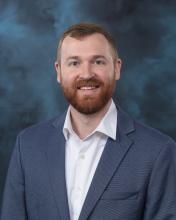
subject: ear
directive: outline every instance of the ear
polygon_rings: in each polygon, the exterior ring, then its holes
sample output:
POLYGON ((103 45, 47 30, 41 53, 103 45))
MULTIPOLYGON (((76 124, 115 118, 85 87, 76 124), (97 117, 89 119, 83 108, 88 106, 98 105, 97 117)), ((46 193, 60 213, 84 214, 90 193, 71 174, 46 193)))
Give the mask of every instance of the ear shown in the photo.
POLYGON ((120 78, 121 67, 122 65, 122 60, 119 58, 117 58, 115 62, 115 66, 114 64, 115 70, 115 80, 119 80, 120 78))
POLYGON ((58 62, 57 60, 55 63, 55 67, 57 76, 57 80, 59 84, 61 81, 61 68, 59 63, 58 62))

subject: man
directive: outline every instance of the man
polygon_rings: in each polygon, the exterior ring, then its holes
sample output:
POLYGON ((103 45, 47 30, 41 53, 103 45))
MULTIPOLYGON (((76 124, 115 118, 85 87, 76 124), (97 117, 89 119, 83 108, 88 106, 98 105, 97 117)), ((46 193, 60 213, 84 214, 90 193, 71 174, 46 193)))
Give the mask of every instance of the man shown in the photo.
POLYGON ((64 94, 70 104, 67 112, 61 117, 36 125, 25 130, 18 136, 16 146, 13 153, 8 172, 5 189, 1 220, 96 220, 176 220, 176 144, 172 139, 151 128, 142 125, 134 120, 113 103, 112 97, 116 82, 120 77, 121 60, 119 59, 113 39, 105 30, 95 24, 79 24, 69 28, 63 35, 59 43, 57 60, 55 64, 57 75, 57 79, 61 86, 64 94))

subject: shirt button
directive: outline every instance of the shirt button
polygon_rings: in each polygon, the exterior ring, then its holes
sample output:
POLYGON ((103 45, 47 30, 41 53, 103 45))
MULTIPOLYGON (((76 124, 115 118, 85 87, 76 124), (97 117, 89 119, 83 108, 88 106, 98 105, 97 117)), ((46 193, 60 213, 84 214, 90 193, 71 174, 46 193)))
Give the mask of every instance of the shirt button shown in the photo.
POLYGON ((80 154, 80 159, 84 160, 85 159, 85 155, 83 153, 81 156, 80 154))

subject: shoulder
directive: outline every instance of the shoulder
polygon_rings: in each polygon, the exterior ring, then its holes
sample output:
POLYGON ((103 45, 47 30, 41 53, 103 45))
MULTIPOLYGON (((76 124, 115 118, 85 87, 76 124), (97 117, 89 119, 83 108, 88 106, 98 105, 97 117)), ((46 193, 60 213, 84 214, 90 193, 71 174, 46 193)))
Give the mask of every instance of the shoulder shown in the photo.
POLYGON ((176 156, 176 143, 172 138, 156 129, 144 124, 139 122, 135 120, 133 120, 134 122, 135 131, 132 135, 131 133, 131 139, 133 139, 135 147, 138 152, 141 152, 142 157, 145 157, 146 159, 152 155, 153 159, 155 159, 160 155, 162 154, 176 156))
POLYGON ((174 140, 166 134, 165 134, 157 129, 154 128, 150 126, 144 124, 134 119, 133 118, 135 130, 136 133, 135 134, 136 139, 140 138, 142 142, 143 141, 146 140, 144 141, 154 142, 160 144, 172 141, 174 142, 174 140))
POLYGON ((46 120, 28 127, 21 131, 17 137, 17 140, 28 142, 35 142, 38 140, 42 141, 41 140, 45 141, 45 139, 47 139, 53 135, 55 135, 58 131, 62 131, 63 124, 65 119, 65 113, 63 114, 48 120, 46 120))
POLYGON ((137 150, 147 152, 155 153, 159 152, 163 149, 169 147, 173 148, 175 151, 176 147, 176 143, 172 138, 158 130, 142 123, 132 117, 127 113, 125 112, 118 106, 119 120, 118 119, 119 125, 118 124, 120 133, 124 133, 125 132, 130 139, 131 139, 135 146, 137 150))

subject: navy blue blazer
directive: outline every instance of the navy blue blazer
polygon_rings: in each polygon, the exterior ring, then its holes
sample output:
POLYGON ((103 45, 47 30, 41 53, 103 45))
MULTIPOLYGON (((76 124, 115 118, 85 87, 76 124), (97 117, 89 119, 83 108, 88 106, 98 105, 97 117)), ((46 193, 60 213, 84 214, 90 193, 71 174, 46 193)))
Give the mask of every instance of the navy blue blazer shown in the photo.
MULTIPOLYGON (((117 141, 115 141, 110 138, 108 140, 94 176, 89 190, 80 215, 79 220, 176 220, 176 143, 170 138, 151 128, 145 126, 135 121, 118 107, 117 141)), ((1 220, 70 220, 66 188, 65 173, 65 140, 62 131, 65 115, 63 117, 54 119, 31 127, 23 131, 18 137, 11 160, 7 176, 1 215, 1 220)))

